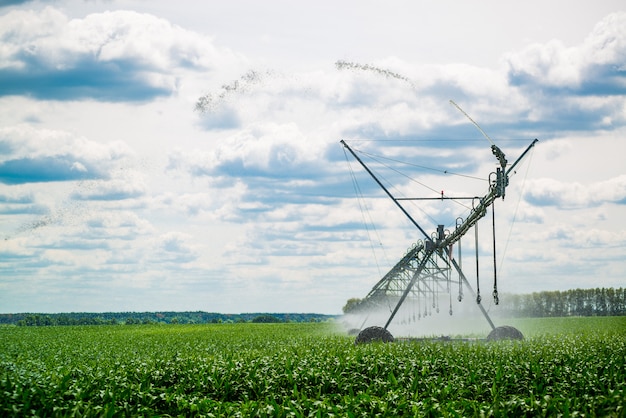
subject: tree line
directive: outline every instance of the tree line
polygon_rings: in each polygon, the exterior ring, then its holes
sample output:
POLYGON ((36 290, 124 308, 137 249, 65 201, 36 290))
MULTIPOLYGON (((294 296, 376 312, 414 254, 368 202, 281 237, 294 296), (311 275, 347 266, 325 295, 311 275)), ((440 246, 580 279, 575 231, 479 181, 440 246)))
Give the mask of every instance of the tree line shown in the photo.
POLYGON ((589 289, 575 289, 563 291, 545 291, 528 294, 512 294, 504 295, 501 302, 503 313, 516 316, 531 317, 555 317, 578 316, 621 316, 626 315, 626 288, 593 288, 589 289))
MULTIPOLYGON (((578 316, 621 316, 626 315, 626 288, 593 288, 589 289, 575 289, 563 291, 544 291, 527 294, 501 294, 498 312, 505 315, 521 317, 555 317, 578 316)), ((362 306, 363 299, 351 298, 342 309, 344 313, 358 312, 362 306)))
POLYGON ((152 324, 195 324, 218 323, 243 323, 247 322, 260 323, 283 322, 325 322, 337 316, 309 313, 256 313, 226 314, 197 311, 199 312, 119 312, 97 313, 82 312, 76 313, 28 313, 0 314, 0 325, 35 326, 91 325, 129 325, 152 324))
MULTIPOLYGON (((140 312, 78 313, 26 313, 0 314, 0 325, 37 326, 80 325, 104 325, 173 324, 235 323, 254 322, 258 323, 279 322, 323 322, 337 318, 337 315, 329 315, 309 313, 258 313, 226 314, 197 311, 195 312, 140 312)), ((502 294, 498 311, 503 315, 523 317, 605 316, 626 316, 626 288, 605 288, 575 289, 563 291, 545 291, 526 294, 502 294)), ((362 299, 353 298, 348 300, 343 309, 343 313, 357 312, 362 299)))

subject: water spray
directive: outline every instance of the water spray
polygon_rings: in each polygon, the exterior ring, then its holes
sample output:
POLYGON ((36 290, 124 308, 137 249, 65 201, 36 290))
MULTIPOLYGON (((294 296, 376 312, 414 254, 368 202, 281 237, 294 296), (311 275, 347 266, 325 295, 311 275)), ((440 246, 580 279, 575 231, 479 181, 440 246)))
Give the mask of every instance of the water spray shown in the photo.
POLYGON ((201 113, 208 113, 216 111, 222 104, 228 101, 235 95, 249 92, 253 87, 261 84, 269 77, 274 76, 273 72, 268 70, 263 72, 254 70, 250 70, 244 74, 239 78, 221 86, 219 92, 215 93, 208 93, 199 98, 195 105, 195 110, 201 113))
MULTIPOLYGON (((396 304, 383 327, 371 326, 362 330, 357 339, 357 343, 379 340, 386 341, 394 341, 388 328, 406 301, 417 300, 418 305, 421 299, 426 306, 432 298, 434 309, 439 312, 438 300, 440 288, 452 292, 450 273, 454 268, 458 274, 458 285, 460 289, 464 285, 474 297, 477 306, 492 329, 487 339, 519 339, 524 338, 519 331, 511 327, 496 327, 480 300, 479 278, 477 265, 477 293, 473 289, 461 268, 454 258, 452 247, 455 243, 460 243, 461 238, 473 227, 477 228, 478 221, 486 215, 488 207, 492 205, 497 198, 504 198, 510 172, 536 143, 536 138, 510 168, 506 169, 507 161, 504 154, 481 128, 455 102, 449 101, 468 118, 483 134, 490 143, 492 151, 500 165, 495 173, 490 173, 489 178, 490 187, 488 193, 481 197, 458 197, 452 199, 471 199, 473 203, 472 208, 466 219, 457 220, 455 230, 449 231, 442 225, 437 225, 437 231, 429 236, 403 206, 401 200, 439 200, 439 198, 396 198, 348 145, 344 140, 339 141, 355 158, 365 170, 423 235, 394 267, 378 281, 358 307, 363 310, 384 308, 389 303, 396 304), (496 173, 495 180, 491 175, 496 173)), ((494 273, 494 301, 498 302, 496 275, 494 273)), ((494 248, 495 253, 495 215, 493 216, 494 248)), ((478 251, 478 242, 474 245, 478 251)), ((433 312, 429 310, 428 317, 433 312)))
POLYGON ((381 75, 387 78, 391 78, 400 80, 409 83, 413 89, 415 87, 412 81, 408 78, 398 73, 394 72, 390 70, 381 68, 367 64, 363 64, 350 62, 340 60, 335 63, 336 68, 339 70, 356 70, 368 72, 372 72, 378 75, 381 75))
POLYGON ((493 141, 479 125, 455 102, 453 100, 449 100, 450 104, 451 104, 457 108, 482 134, 489 142, 492 146, 495 146, 495 143, 493 141))

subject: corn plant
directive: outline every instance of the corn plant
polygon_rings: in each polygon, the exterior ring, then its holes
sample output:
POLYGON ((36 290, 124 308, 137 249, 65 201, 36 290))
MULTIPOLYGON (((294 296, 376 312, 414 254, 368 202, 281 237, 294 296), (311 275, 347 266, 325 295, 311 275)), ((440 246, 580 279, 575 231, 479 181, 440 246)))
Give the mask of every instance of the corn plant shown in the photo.
POLYGON ((626 396, 626 322, 623 317, 605 318, 573 318, 566 324, 542 320, 524 320, 517 325, 530 337, 523 341, 475 342, 435 341, 380 343, 355 346, 353 338, 335 330, 332 324, 227 324, 191 325, 44 327, 0 327, 0 416, 290 416, 301 417, 332 416, 623 416, 626 396))

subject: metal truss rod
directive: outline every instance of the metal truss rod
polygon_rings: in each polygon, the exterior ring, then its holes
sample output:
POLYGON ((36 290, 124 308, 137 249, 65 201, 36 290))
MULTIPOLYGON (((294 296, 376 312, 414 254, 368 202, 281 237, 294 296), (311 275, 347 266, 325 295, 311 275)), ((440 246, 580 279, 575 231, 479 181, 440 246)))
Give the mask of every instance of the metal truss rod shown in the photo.
POLYGON ((512 165, 508 168, 504 174, 504 179, 501 185, 502 187, 498 184, 492 184, 488 193, 483 198, 479 199, 479 204, 474 208, 472 210, 466 220, 456 228, 457 229, 447 237, 439 244, 441 249, 453 244, 461 238, 467 231, 472 226, 481 218, 485 215, 488 207, 499 197, 504 197, 504 189, 508 184, 508 175, 511 171, 522 159, 528 152, 539 140, 535 139, 512 165))
POLYGON ((401 201, 412 201, 433 200, 471 200, 478 199, 480 198, 476 196, 472 197, 453 197, 443 196, 441 197, 430 197, 418 198, 416 197, 396 198, 396 200, 401 201))
POLYGON ((533 141, 527 148, 514 163, 510 166, 506 172, 507 178, 509 174, 514 168, 534 146, 538 141, 539 140, 535 138, 533 141))
POLYGON ((434 251, 434 245, 430 250, 426 250, 422 259, 419 265, 414 273, 412 278, 393 311, 383 329, 387 329, 387 328, 395 316, 401 306, 413 287, 425 266, 425 265, 432 255, 434 251))
POLYGON ((423 244, 419 243, 409 251, 407 253, 379 282, 374 285, 372 289, 367 296, 366 299, 371 297, 380 291, 385 291, 388 289, 389 283, 392 279, 392 277, 396 276, 406 268, 410 264, 413 259, 417 259, 418 255, 424 248, 423 244), (387 287, 384 287, 386 283, 387 287))
POLYGON ((410 215, 392 194, 388 190, 373 173, 356 154, 347 144, 344 140, 339 141, 353 156, 370 175, 375 181, 393 201, 398 207, 408 218, 422 233, 428 241, 432 241, 430 237, 424 230, 410 215))
MULTIPOLYGON (((476 298, 476 294, 467 279, 457 263, 455 259, 451 259, 451 262, 457 271, 459 275, 467 287, 474 298, 476 298)), ((493 330, 495 330, 495 326, 482 304, 477 304, 487 321, 493 330)))

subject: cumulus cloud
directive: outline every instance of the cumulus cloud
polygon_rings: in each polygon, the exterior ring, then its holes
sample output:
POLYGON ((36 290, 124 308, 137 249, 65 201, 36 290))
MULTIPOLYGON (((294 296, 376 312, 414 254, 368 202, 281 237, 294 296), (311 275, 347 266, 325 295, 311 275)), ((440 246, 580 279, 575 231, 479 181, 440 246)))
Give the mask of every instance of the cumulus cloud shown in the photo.
POLYGON ((7 184, 19 184, 37 182, 64 181, 109 178, 109 172, 116 162, 132 154, 130 148, 122 142, 116 141, 103 145, 66 132, 53 130, 39 129, 28 126, 15 126, 0 129, 0 147, 7 151, 0 158, 0 182, 7 184))
POLYGON ((187 263, 193 261, 198 258, 198 252, 194 245, 190 242, 192 237, 186 234, 178 232, 170 232, 160 236, 154 240, 154 255, 153 253, 154 262, 163 263, 187 263))
POLYGON ((134 240, 139 237, 152 234, 155 230, 151 223, 137 214, 131 211, 119 211, 111 212, 99 211, 94 213, 90 213, 79 231, 75 231, 79 236, 89 239, 111 239, 134 240))
MULTIPOLYGON (((524 187, 526 197, 515 214, 535 252, 546 252, 534 240, 561 244, 573 238, 581 246, 620 242, 620 237, 592 227, 586 236, 553 221, 554 208, 581 209, 596 205, 606 220, 626 202, 626 178, 615 174, 616 147, 610 147, 612 172, 566 179, 580 169, 563 163, 568 153, 575 162, 599 149, 597 143, 582 151, 571 140, 571 130, 580 130, 578 137, 587 141, 590 130, 613 129, 624 124, 624 17, 618 13, 602 21, 581 45, 571 46, 556 40, 507 55, 505 68, 483 68, 466 64, 427 65, 392 56, 361 63, 329 59, 326 68, 292 74, 250 68, 239 55, 217 47, 213 40, 151 15, 122 11, 98 13, 74 19, 52 7, 38 11, 13 11, 0 18, 0 105, 9 109, 3 120, 22 120, 33 125, 0 127, 0 213, 20 213, 23 225, 9 242, 13 249, 19 240, 56 270, 38 274, 93 277, 114 277, 153 289, 181 269, 195 289, 209 274, 245 285, 248 277, 263 277, 276 286, 332 275, 368 287, 363 271, 373 265, 363 219, 381 229, 371 241, 393 247, 391 261, 420 235, 351 156, 347 155, 365 199, 359 207, 339 139, 371 155, 363 157, 403 197, 421 197, 445 190, 448 196, 482 195, 487 189, 486 176, 496 165, 487 143, 466 117, 448 104, 452 98, 478 122, 512 160, 535 136, 543 140, 537 148, 545 172, 524 187), (134 152, 123 142, 97 142, 69 132, 31 127, 52 126, 85 117, 72 131, 90 130, 103 137, 112 131, 161 164, 167 155, 166 172, 139 173, 125 168, 134 152), (113 128, 105 125, 129 107, 100 101, 146 101, 178 92, 179 96, 147 104, 113 128), (86 111, 57 119, 59 109, 74 109, 89 101, 86 111), (73 100, 45 108, 49 115, 39 110, 38 99, 73 100), (196 125, 190 120, 196 99, 196 125), (45 194, 53 180, 55 196, 45 194), (57 221, 76 217, 81 222, 57 221)), ((430 232, 439 223, 451 223, 470 209, 447 202, 405 202, 414 218, 430 232)), ((498 216, 513 218, 509 207, 498 216)), ((517 198, 516 190, 511 189, 507 201, 517 198)), ((2 259, 22 256, 14 250, 2 259)), ((610 222, 596 220, 599 228, 610 222)))
POLYGON ((22 3, 26 3, 32 0, 4 0, 0 5, 0 7, 3 7, 13 5, 17 5, 22 3))
POLYGON ((578 182, 564 182, 553 179, 538 179, 529 181, 528 191, 526 196, 526 200, 534 205, 543 206, 555 206, 563 209, 584 208, 596 206, 607 203, 626 204, 626 175, 622 175, 608 180, 598 182, 585 184, 578 182))
POLYGON ((508 83, 525 98, 526 110, 521 116, 524 122, 551 135, 561 132, 600 130, 616 126, 623 126, 626 122, 626 117, 623 110, 623 96, 626 92, 626 12, 618 12, 609 15, 595 26, 581 45, 568 46, 556 39, 543 44, 533 44, 519 52, 509 54, 505 57, 508 83))
POLYGON ((594 228, 582 229, 571 225, 559 224, 546 229, 539 234, 536 238, 545 241, 556 240, 561 242, 565 247, 584 248, 618 248, 626 242, 626 231, 622 230, 612 231, 594 228))
POLYGON ((19 192, 10 190, 6 192, 0 192, 0 213, 6 215, 17 215, 26 213, 30 214, 41 215, 46 214, 49 209, 45 206, 40 204, 32 193, 19 192))
POLYGON ((541 207, 533 206, 525 202, 520 202, 520 206, 515 216, 516 221, 525 223, 529 223, 544 224, 546 216, 545 213, 541 207))
POLYGON ((4 40, 0 52, 0 95, 29 95, 39 98, 63 100, 67 99, 94 98, 107 101, 129 101, 144 100, 176 92, 182 70, 208 71, 219 65, 230 65, 242 59, 228 50, 217 48, 210 38, 184 29, 154 16, 130 11, 116 11, 91 14, 82 19, 70 19, 60 11, 50 6, 40 11, 15 10, 0 17, 0 38, 4 40))
POLYGON ((176 194, 168 192, 156 198, 156 206, 160 208, 173 210, 188 215, 195 216, 201 213, 208 212, 212 212, 218 209, 220 205, 221 198, 228 196, 232 199, 234 198, 233 193, 228 193, 223 188, 221 193, 216 193, 212 194, 208 192, 188 193, 184 193, 176 194))
POLYGON ((33 182, 39 182, 60 181, 90 179, 102 177, 104 173, 98 171, 97 167, 91 167, 88 169, 82 164, 73 160, 72 156, 62 155, 52 157, 24 158, 5 161, 0 164, 0 181, 9 184, 17 184, 33 182))
POLYGON ((170 156, 169 168, 181 168, 197 176, 210 175, 219 176, 281 178, 287 177, 294 178, 310 175, 313 171, 317 171, 323 168, 318 165, 323 149, 308 141, 306 137, 295 124, 285 124, 265 123, 249 127, 221 141, 215 150, 210 152, 192 152, 186 153, 179 150, 170 156))
POLYGON ((12 192, 14 193, 0 193, 0 203, 7 204, 5 203, 14 204, 27 204, 33 202, 33 198, 32 194, 27 194, 19 193, 12 192))
POLYGON ((80 200, 100 200, 104 201, 115 200, 122 200, 136 198, 145 195, 147 188, 144 182, 137 179, 128 178, 124 179, 116 179, 94 183, 88 186, 84 184, 79 189, 72 193, 72 198, 80 200))
POLYGON ((626 12, 620 12, 609 15, 596 26, 580 46, 566 47, 561 41, 553 40, 545 44, 534 44, 519 52, 508 56, 509 78, 515 84, 523 87, 527 85, 590 94, 623 94, 626 90, 624 79, 626 51, 626 12))

